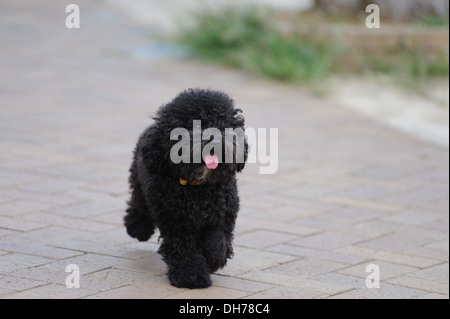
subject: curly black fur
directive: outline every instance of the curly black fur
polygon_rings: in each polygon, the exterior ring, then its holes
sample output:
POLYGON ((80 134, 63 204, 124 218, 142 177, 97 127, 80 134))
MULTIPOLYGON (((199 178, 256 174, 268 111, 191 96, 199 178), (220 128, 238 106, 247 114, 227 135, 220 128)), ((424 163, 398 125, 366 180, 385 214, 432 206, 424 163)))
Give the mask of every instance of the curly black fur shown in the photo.
MULTIPOLYGON (((124 220, 129 236, 146 242, 158 227, 160 231, 162 243, 158 251, 162 256, 168 267, 168 276, 171 284, 177 287, 203 288, 211 285, 210 274, 225 266, 227 259, 233 256, 232 244, 235 221, 239 208, 239 200, 235 174, 244 168, 245 163, 222 163, 214 170, 205 169, 205 163, 190 164, 184 163, 174 164, 170 159, 170 150, 177 141, 170 140, 170 131, 181 126, 192 133, 194 120, 201 120, 202 130, 213 126, 223 132, 225 128, 244 128, 244 119, 240 114, 241 110, 234 108, 233 101, 224 93, 211 90, 190 89, 181 93, 171 102, 161 107, 154 118, 154 123, 141 134, 134 152, 129 179, 131 194, 124 220), (202 185, 182 185, 178 182, 180 178, 191 180, 202 179, 202 185)), ((245 160, 247 156, 247 143, 245 142, 245 160)), ((203 140, 202 146, 208 142, 203 140)))

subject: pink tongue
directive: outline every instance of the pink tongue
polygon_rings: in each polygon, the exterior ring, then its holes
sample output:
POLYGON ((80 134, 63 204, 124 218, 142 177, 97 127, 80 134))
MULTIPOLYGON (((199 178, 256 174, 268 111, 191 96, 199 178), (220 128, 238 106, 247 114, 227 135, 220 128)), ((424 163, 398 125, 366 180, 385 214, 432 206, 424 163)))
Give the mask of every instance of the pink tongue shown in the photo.
POLYGON ((206 165, 208 169, 216 169, 218 165, 219 161, 218 162, 218 157, 215 155, 205 155, 204 160, 206 165))

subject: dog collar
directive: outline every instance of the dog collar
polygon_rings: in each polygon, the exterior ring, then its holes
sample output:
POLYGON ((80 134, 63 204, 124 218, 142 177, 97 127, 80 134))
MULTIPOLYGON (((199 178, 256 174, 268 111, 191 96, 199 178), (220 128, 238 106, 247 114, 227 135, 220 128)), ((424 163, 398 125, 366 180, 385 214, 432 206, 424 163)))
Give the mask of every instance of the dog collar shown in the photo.
POLYGON ((192 181, 188 182, 187 180, 180 178, 179 181, 180 184, 184 186, 187 185, 200 185, 203 184, 197 181, 192 181))

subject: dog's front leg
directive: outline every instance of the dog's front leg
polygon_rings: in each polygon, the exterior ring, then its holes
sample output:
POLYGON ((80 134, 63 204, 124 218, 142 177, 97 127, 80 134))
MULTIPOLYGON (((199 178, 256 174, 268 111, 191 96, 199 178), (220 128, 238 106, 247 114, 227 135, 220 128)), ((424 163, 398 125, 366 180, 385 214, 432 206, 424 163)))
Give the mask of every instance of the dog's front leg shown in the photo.
POLYGON ((231 239, 227 238, 222 229, 203 229, 202 234, 200 238, 199 245, 202 249, 202 252, 206 259, 207 264, 209 273, 213 273, 226 265, 227 259, 231 257, 232 253, 231 243, 231 239))
POLYGON ((168 267, 168 277, 171 284, 176 287, 182 288, 205 288, 210 286, 211 282, 205 258, 198 247, 196 247, 194 238, 165 237, 158 251, 162 256, 168 267))

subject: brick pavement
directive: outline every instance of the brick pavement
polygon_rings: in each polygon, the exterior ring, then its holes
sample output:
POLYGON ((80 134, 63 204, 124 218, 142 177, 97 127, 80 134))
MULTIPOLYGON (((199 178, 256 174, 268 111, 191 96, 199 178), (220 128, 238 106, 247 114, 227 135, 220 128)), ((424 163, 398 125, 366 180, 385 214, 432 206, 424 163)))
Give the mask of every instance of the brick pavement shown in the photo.
POLYGON ((448 236, 449 190, 449 152, 410 138, 335 105, 325 98, 315 97, 299 87, 268 82, 237 72, 187 59, 166 57, 158 52, 159 44, 151 36, 151 30, 142 29, 100 2, 78 0, 82 13, 81 30, 65 29, 65 1, 1 1, 0 8, 0 227, 0 298, 449 298, 448 236), (170 286, 165 275, 165 266, 157 252, 157 235, 144 244, 127 237, 121 221, 127 197, 127 171, 133 146, 139 134, 150 122, 148 116, 178 92, 189 87, 210 87, 227 91, 244 110, 248 127, 279 128, 279 171, 273 175, 258 175, 258 164, 249 164, 239 180, 242 208, 237 221, 234 257, 226 267, 213 276, 213 286, 203 290, 178 289, 170 286), (380 267, 381 289, 369 289, 365 286, 366 268, 371 263, 380 267), (79 289, 66 289, 66 266, 70 264, 78 265, 81 273, 79 289), (135 53, 150 46, 152 56, 141 56, 135 53))

